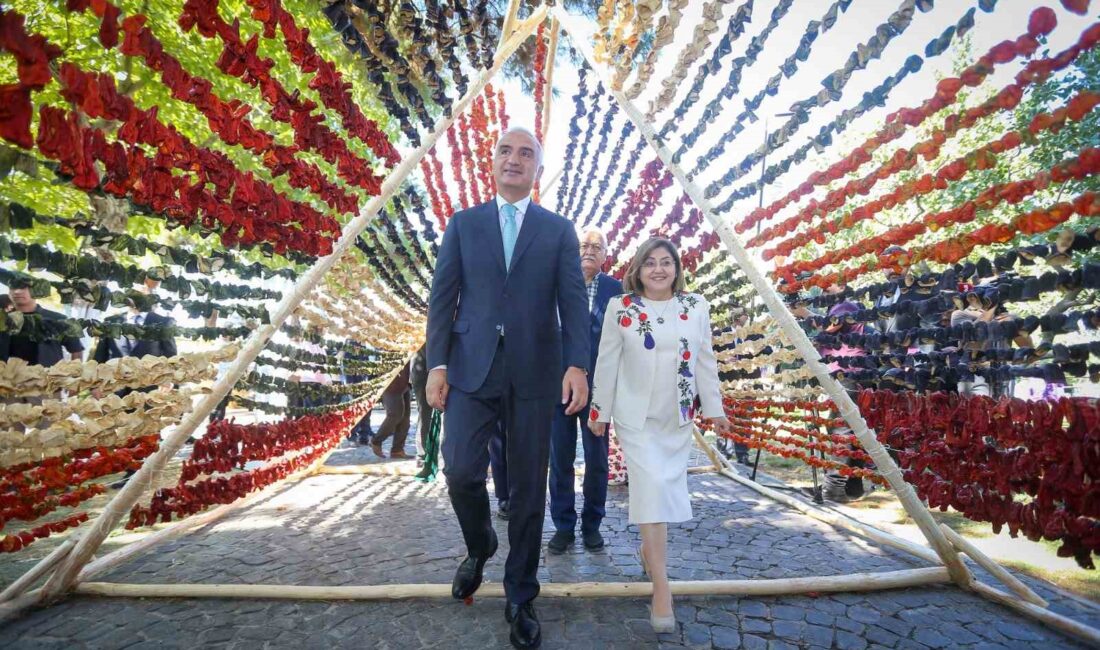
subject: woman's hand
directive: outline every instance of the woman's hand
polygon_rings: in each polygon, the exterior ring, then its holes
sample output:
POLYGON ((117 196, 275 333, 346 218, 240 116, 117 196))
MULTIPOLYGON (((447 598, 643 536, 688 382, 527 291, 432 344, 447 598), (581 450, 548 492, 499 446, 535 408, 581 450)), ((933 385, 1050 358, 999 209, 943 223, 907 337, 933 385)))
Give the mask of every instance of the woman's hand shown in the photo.
POLYGON ((716 433, 723 434, 727 434, 731 432, 732 425, 728 419, 724 416, 720 417, 708 418, 716 433))
POLYGON ((607 423, 590 420, 588 422, 588 426, 591 432, 597 437, 602 437, 606 431, 607 423))

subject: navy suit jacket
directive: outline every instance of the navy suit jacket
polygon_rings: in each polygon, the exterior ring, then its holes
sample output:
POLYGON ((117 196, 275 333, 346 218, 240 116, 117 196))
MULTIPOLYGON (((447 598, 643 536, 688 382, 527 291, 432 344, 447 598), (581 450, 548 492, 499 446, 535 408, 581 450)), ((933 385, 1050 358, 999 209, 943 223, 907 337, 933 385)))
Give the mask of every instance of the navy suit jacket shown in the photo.
POLYGON ((604 314, 611 298, 624 293, 621 282, 614 278, 601 272, 595 277, 598 283, 596 296, 590 316, 590 363, 587 368, 589 373, 589 383, 591 384, 594 372, 603 329, 604 314))
MULTIPOLYGON (((65 337, 61 339, 44 340, 37 343, 37 365, 48 367, 55 365, 66 358, 65 352, 73 353, 80 352, 84 349, 80 337, 65 337)), ((8 361, 10 357, 10 343, 11 331, 0 332, 0 361, 8 361)), ((42 308, 39 305, 35 313, 46 321, 62 321, 68 319, 63 314, 42 308)))
POLYGON ((429 305, 427 328, 427 368, 447 365, 448 383, 465 392, 474 392, 483 385, 491 367, 502 331, 505 338, 505 369, 519 399, 560 398, 563 365, 586 369, 590 359, 589 315, 583 277, 580 268, 578 239, 571 222, 531 202, 527 208, 513 253, 511 267, 506 271, 497 205, 494 200, 456 213, 447 225, 436 262, 429 305))

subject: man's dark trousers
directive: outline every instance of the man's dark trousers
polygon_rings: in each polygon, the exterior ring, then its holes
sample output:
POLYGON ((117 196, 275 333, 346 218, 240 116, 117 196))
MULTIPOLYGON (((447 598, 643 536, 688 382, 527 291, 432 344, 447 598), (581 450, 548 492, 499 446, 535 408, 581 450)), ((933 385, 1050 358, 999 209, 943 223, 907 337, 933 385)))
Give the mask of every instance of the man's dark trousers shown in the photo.
POLYGON ((371 439, 371 443, 380 445, 392 435, 393 439, 390 448, 391 453, 399 450, 403 452, 410 427, 411 401, 411 392, 407 390, 402 393, 383 393, 382 400, 386 415, 376 435, 371 439))
POLYGON ((509 506, 508 535, 510 551, 506 562, 505 585, 510 603, 525 603, 538 595, 539 587, 536 577, 539 562, 546 495, 546 480, 549 456, 549 430, 555 405, 553 398, 520 399, 508 381, 504 357, 505 336, 501 338, 487 378, 480 388, 470 394, 452 386, 448 395, 446 407, 448 432, 443 441, 444 469, 451 501, 459 521, 469 554, 484 557, 490 550, 491 515, 486 481, 489 462, 488 445, 503 420, 506 431, 506 464, 511 467, 524 467, 528 470, 509 476, 509 506))
POLYGON ((494 493, 498 503, 508 501, 508 473, 506 455, 507 442, 504 422, 500 422, 497 431, 490 441, 489 450, 490 462, 494 487, 494 493))
POLYGON ((584 502, 581 517, 581 533, 598 531, 605 513, 608 477, 608 436, 596 437, 587 426, 588 410, 568 416, 560 405, 556 407, 552 428, 550 459, 553 469, 550 473, 549 486, 551 501, 551 515, 556 531, 573 532, 576 527, 574 464, 576 454, 577 428, 579 424, 584 455, 585 467, 583 485, 584 502))

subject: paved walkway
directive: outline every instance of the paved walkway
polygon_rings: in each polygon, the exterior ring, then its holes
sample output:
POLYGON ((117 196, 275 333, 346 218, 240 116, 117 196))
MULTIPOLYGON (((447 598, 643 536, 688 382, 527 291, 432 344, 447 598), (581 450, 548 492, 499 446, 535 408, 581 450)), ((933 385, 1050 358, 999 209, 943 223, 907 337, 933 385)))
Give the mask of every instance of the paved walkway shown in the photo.
MULTIPOLYGON (((403 478, 327 475, 307 479, 222 521, 142 556, 98 579, 106 581, 148 583, 168 582, 357 585, 449 582, 463 550, 442 482, 423 484, 403 478)), ((539 599, 545 648, 893 648, 1073 648, 1079 645, 1004 608, 949 586, 861 594, 768 598, 707 597, 677 599, 678 632, 657 636, 650 630, 645 599, 539 599)), ((509 648, 502 599, 479 599, 470 607, 447 599, 376 603, 215 600, 143 600, 72 597, 51 608, 34 611, 0 629, 0 648, 375 648, 509 648)), ((670 574, 673 579, 771 578, 893 570, 923 566, 919 560, 880 547, 793 512, 721 476, 697 475, 690 477, 696 520, 670 527, 670 574)), ((631 581, 643 579, 632 555, 639 532, 626 524, 626 487, 612 487, 604 530, 608 545, 603 552, 587 553, 579 546, 563 556, 543 556, 540 577, 544 582, 631 581)), ((1100 627, 1100 612, 1037 585, 1037 590, 1061 612, 1100 627)), ((506 550, 506 521, 494 520, 503 546, 487 567, 487 581, 501 581, 506 550)), ((343 465, 375 459, 367 448, 340 449, 330 462, 343 465)))

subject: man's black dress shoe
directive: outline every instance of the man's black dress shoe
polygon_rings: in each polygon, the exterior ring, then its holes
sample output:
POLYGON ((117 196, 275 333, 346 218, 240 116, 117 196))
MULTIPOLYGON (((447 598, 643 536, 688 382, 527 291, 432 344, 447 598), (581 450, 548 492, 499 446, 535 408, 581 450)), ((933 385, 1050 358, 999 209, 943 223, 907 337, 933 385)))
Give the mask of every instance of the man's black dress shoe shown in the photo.
POLYGON ((510 515, 509 508, 509 501, 503 500, 498 503, 498 508, 497 515, 499 519, 508 520, 510 515))
POLYGON ((597 531, 582 532, 583 543, 585 548, 590 551, 597 551, 603 549, 605 544, 601 534, 597 531))
POLYGON ((548 543, 548 548, 551 553, 558 554, 564 553, 575 541, 575 534, 571 531, 556 531, 548 543))
POLYGON ((477 558, 468 555, 458 567, 452 585, 452 594, 455 599, 463 600, 473 595, 482 583, 484 566, 488 559, 494 555, 498 547, 498 541, 495 531, 491 530, 491 543, 489 553, 484 558, 477 558))
POLYGON ((541 643, 541 629, 535 613, 532 600, 520 605, 506 603, 505 615, 506 621, 511 624, 510 641, 515 648, 538 648, 541 643))

